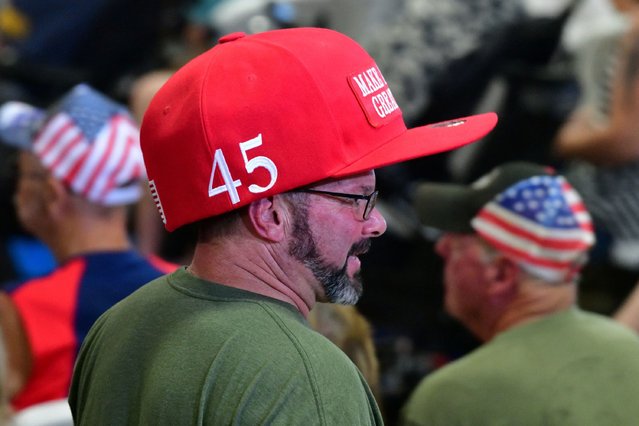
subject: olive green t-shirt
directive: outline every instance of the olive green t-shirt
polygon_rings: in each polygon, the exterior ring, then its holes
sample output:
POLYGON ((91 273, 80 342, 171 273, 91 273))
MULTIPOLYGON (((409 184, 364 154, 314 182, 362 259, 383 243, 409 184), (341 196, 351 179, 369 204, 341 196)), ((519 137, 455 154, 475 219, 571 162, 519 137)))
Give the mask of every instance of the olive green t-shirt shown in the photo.
POLYGON ((69 402, 77 425, 261 425, 382 425, 380 412, 364 379, 346 355, 324 337, 310 328, 304 318, 292 305, 256 294, 201 280, 182 269, 148 284, 109 310, 96 322, 83 344, 75 368, 69 402))
POLYGON ((413 393, 403 412, 403 425, 410 426, 510 425, 603 426, 622 426, 639 425, 639 338, 631 331, 607 318, 573 308, 546 318, 511 328, 468 355, 426 377, 413 393))

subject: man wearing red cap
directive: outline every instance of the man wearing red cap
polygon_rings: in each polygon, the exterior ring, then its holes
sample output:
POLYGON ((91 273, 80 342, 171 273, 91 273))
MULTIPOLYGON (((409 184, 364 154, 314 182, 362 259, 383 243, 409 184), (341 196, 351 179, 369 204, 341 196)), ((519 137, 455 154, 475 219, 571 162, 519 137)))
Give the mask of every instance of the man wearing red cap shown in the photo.
POLYGON ((408 130, 391 92, 373 59, 352 39, 327 29, 298 28, 247 35, 238 32, 221 38, 219 44, 179 69, 157 93, 144 116, 141 139, 152 194, 166 228, 170 231, 189 223, 197 223, 200 231, 191 265, 149 284, 103 316, 90 333, 76 365, 70 399, 75 422, 88 425, 113 424, 379 424, 383 421, 370 389, 350 360, 328 340, 310 329, 305 317, 317 301, 354 304, 362 293, 359 256, 367 252, 371 239, 385 233, 385 220, 375 206, 377 196, 374 168, 453 148, 482 137, 494 127, 497 118, 491 113, 408 130))
POLYGON ((514 162, 500 166, 470 186, 423 183, 416 191, 416 206, 423 224, 444 231, 435 249, 444 259, 445 309, 485 343, 477 350, 426 377, 418 386, 403 409, 403 425, 470 425, 505 424, 528 425, 628 425, 636 423, 639 413, 635 399, 639 391, 639 341, 632 332, 608 318, 581 310, 576 306, 578 274, 595 240, 590 217, 579 196, 565 179, 551 170, 535 164, 514 162))
POLYGON ((15 205, 18 218, 24 227, 49 247, 59 266, 48 275, 26 281, 6 284, 0 294, 0 322, 7 349, 9 365, 8 384, 13 406, 17 411, 41 403, 67 399, 73 366, 81 343, 94 321, 108 308, 147 282, 175 268, 154 259, 145 258, 134 250, 127 233, 127 207, 139 199, 145 172, 139 144, 139 130, 125 108, 85 84, 73 88, 49 110, 44 111, 19 102, 7 102, 0 109, 0 139, 19 148, 17 187, 15 205))

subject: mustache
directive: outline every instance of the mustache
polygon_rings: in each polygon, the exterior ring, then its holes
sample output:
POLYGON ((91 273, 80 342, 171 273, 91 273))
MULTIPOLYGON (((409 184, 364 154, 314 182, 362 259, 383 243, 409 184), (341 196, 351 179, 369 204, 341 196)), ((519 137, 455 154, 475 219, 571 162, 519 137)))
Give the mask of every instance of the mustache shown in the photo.
POLYGON ((371 245, 371 240, 369 239, 365 239, 358 242, 353 245, 349 252, 349 256, 356 256, 364 254, 370 249, 371 245))

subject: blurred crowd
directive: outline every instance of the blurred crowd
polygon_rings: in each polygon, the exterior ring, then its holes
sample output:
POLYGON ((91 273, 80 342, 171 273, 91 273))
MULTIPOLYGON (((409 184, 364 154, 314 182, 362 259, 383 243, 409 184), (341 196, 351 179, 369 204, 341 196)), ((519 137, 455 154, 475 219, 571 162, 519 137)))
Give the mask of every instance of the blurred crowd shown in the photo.
MULTIPOLYGON (((131 121, 140 123, 151 98, 176 69, 215 44, 219 37, 234 32, 256 33, 272 29, 315 26, 336 29, 359 41, 377 61, 409 125, 420 125, 490 111, 498 113, 500 123, 485 139, 461 149, 377 170, 378 208, 386 216, 388 231, 361 261, 365 292, 357 308, 321 306, 310 317, 311 325, 339 346, 354 360, 371 386, 388 424, 397 424, 401 408, 422 378, 479 347, 480 341, 447 313, 443 304, 443 262, 435 250, 440 231, 421 224, 410 194, 420 181, 469 184, 503 163, 525 160, 554 167, 577 189, 592 216, 596 241, 580 277, 579 305, 585 310, 613 316, 629 298, 639 277, 639 15, 633 0, 162 0, 154 2, 138 0, 47 1, 5 0, 0 3, 0 104, 14 100, 51 112, 60 106, 58 100, 79 84, 86 83, 131 111, 131 121)), ((0 277, 10 293, 16 283, 43 276, 56 269, 60 255, 42 242, 42 234, 17 216, 15 196, 19 170, 26 170, 18 148, 3 143, 0 148, 0 277)), ((195 232, 187 226, 169 234, 164 231, 151 194, 146 191, 127 206, 125 226, 132 248, 160 272, 189 263, 195 232)), ((634 321, 634 305, 628 304, 624 315, 634 321)), ((11 377, 2 361, 1 374, 11 377)))

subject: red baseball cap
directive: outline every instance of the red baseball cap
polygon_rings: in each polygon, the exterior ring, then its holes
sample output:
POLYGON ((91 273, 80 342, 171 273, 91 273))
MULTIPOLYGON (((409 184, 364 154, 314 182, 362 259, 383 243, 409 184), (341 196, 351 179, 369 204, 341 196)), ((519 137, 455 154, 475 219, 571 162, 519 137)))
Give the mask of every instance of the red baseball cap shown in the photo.
POLYGON ((351 38, 332 30, 316 28, 293 28, 248 35, 236 33, 222 37, 216 46, 186 64, 171 77, 153 98, 144 117, 141 132, 141 144, 152 193, 166 228, 170 231, 188 223, 227 212, 264 197, 284 192, 329 178, 337 178, 452 149, 484 137, 496 125, 497 116, 492 112, 406 130, 401 112, 381 72, 369 54, 351 38))

